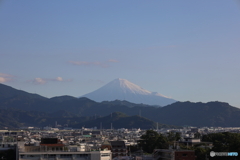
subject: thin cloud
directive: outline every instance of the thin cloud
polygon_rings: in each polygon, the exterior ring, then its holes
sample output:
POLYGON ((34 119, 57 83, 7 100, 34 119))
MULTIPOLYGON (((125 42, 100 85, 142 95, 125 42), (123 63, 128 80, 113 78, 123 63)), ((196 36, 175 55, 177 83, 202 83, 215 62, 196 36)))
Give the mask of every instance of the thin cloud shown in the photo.
POLYGON ((12 77, 12 75, 1 73, 0 72, 0 76, 3 77, 12 77))
POLYGON ((53 81, 64 82, 68 82, 73 80, 69 79, 63 79, 62 77, 58 77, 53 79, 48 79, 48 81, 53 81))
POLYGON ((35 78, 32 82, 35 84, 45 84, 47 81, 41 78, 35 78))
POLYGON ((0 77, 0 83, 4 83, 8 81, 6 78, 2 77, 0 77))
POLYGON ((58 77, 57 76, 56 81, 64 81, 62 77, 58 77))
POLYGON ((48 82, 68 82, 72 80, 68 79, 64 79, 61 77, 57 77, 55 78, 36 78, 33 80, 29 82, 32 82, 34 84, 46 84, 48 82))
POLYGON ((3 83, 11 81, 13 76, 8 74, 0 73, 0 83, 3 83))

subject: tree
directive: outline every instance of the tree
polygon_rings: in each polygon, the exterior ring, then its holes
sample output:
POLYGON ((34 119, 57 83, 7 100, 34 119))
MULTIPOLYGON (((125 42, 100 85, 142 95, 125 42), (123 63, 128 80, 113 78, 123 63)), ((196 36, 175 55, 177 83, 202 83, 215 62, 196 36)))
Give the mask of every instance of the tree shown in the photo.
POLYGON ((222 132, 224 133, 214 133, 206 135, 203 136, 202 141, 213 142, 213 150, 219 152, 239 152, 240 154, 240 134, 238 133, 222 132))
POLYGON ((143 151, 147 152, 148 153, 152 153, 154 149, 160 149, 167 148, 168 146, 168 139, 164 136, 162 134, 158 134, 158 133, 152 130, 148 130, 147 129, 146 134, 145 134, 141 136, 140 146, 142 147, 143 151))
POLYGON ((207 155, 209 158, 210 149, 208 148, 198 148, 200 147, 193 149, 195 150, 195 154, 197 158, 196 160, 205 160, 207 155))
POLYGON ((194 134, 194 138, 201 138, 201 134, 198 132, 197 132, 194 134))
POLYGON ((148 130, 147 129, 146 134, 142 135, 141 138, 142 139, 140 143, 141 143, 141 146, 143 150, 144 151, 148 153, 153 153, 151 152, 155 149, 157 140, 158 140, 159 134, 156 132, 152 130, 148 130))

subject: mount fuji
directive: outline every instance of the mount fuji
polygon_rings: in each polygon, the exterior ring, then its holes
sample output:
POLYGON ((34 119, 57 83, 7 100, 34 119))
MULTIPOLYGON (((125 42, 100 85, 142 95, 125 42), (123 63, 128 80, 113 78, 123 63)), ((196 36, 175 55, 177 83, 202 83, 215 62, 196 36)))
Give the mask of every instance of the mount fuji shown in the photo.
POLYGON ((112 81, 98 89, 90 93, 86 94, 80 97, 86 97, 97 102, 108 101, 121 100, 125 100, 134 103, 140 104, 140 103, 144 104, 153 105, 165 106, 172 103, 177 102, 177 101, 171 98, 169 98, 163 95, 156 92, 151 92, 142 88, 139 86, 125 79, 123 79, 119 78, 112 81))

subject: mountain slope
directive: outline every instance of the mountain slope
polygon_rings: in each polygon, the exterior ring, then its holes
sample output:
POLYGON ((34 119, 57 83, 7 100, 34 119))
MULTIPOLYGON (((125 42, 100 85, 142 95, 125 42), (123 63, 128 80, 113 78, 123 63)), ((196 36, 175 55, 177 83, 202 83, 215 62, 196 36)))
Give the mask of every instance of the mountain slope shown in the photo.
POLYGON ((77 123, 85 121, 89 119, 89 117, 79 117, 73 114, 66 111, 60 111, 52 113, 48 113, 36 111, 25 111, 17 109, 11 108, 7 108, 9 109, 0 109, 0 129, 5 129, 3 128, 7 127, 11 129, 15 129, 21 127, 32 126, 36 127, 53 126, 55 125, 56 121, 60 124, 70 126, 77 123))
POLYGON ((3 99, 15 97, 27 98, 42 99, 48 99, 44 97, 37 94, 34 94, 30 93, 20 90, 18 90, 9 86, 5 85, 0 83, 0 100, 3 99))
MULTIPOLYGON (((117 128, 138 128, 145 129, 156 128, 156 123, 153 121, 146 118, 135 115, 133 116, 129 116, 123 113, 119 112, 115 112, 111 114, 110 115, 92 120, 83 122, 75 125, 72 127, 78 128, 85 127, 89 128, 94 127, 100 128, 100 126, 105 129, 110 129, 111 127, 111 126, 116 129, 117 128)), ((170 127, 174 128, 177 126, 171 126, 162 124, 158 124, 158 127, 161 128, 170 128, 170 127)))
POLYGON ((176 102, 176 100, 167 97, 158 93, 148 91, 144 89, 139 86, 132 83, 124 79, 119 78, 114 80, 102 87, 97 90, 87 94, 86 94, 81 97, 86 97, 93 100, 97 102, 108 101, 121 100, 125 100, 130 102, 139 104, 141 103, 151 105, 155 105, 164 106, 176 102))
POLYGON ((15 89, 9 86, 2 84, 0 84, 0 109, 2 106, 2 108, 6 107, 24 109, 32 108, 35 106, 39 106, 38 104, 42 103, 42 102, 47 100, 49 98, 46 98, 37 94, 34 94, 30 93, 20 90, 15 89))
POLYGON ((186 125, 202 127, 205 126, 211 127, 209 126, 220 127, 239 127, 240 125, 240 109, 229 105, 228 103, 220 102, 211 102, 205 103, 197 102, 199 103, 187 102, 177 102, 173 104, 168 106, 157 109, 149 115, 145 115, 145 113, 142 113, 142 115, 154 121, 163 123, 168 124, 181 126, 186 125))
POLYGON ((39 95, 30 93, 20 90, 15 89, 9 86, 2 84, 0 84, 0 108, 14 108, 19 110, 34 111, 48 112, 48 113, 52 112, 56 112, 60 110, 65 110, 71 112, 71 113, 81 115, 82 111, 83 111, 97 103, 87 98, 78 98, 70 96, 62 96, 50 98, 46 98, 39 95))
MULTIPOLYGON (((184 125, 199 126, 206 126, 235 127, 240 126, 240 109, 232 106, 227 103, 221 102, 196 103, 188 102, 177 102, 164 107, 156 107, 147 105, 130 103, 123 101, 103 102, 99 103, 86 98, 78 98, 67 96, 54 97, 49 99, 41 96, 14 89, 5 85, 0 85, 0 109, 11 109, 9 110, 1 111, 0 120, 0 126, 4 126, 5 123, 8 126, 19 126, 19 123, 28 123, 45 125, 49 121, 53 122, 56 120, 61 122, 61 117, 72 118, 73 124, 77 124, 79 122, 78 117, 99 117, 106 116, 114 112, 121 112, 131 116, 136 115, 140 115, 156 122, 167 124, 180 126, 184 125), (45 116, 39 113, 35 114, 35 111, 46 112, 45 116), (46 118, 50 119, 43 123, 42 119, 46 119, 46 118), (27 112, 27 116, 17 116, 19 115, 23 115, 27 112), (33 120, 39 116, 39 120, 33 120), (27 120, 23 119, 28 116, 27 120), (16 110, 10 110, 15 108, 16 110), (19 110, 25 110, 26 112, 19 110)), ((66 123, 64 118, 62 122, 66 123)))

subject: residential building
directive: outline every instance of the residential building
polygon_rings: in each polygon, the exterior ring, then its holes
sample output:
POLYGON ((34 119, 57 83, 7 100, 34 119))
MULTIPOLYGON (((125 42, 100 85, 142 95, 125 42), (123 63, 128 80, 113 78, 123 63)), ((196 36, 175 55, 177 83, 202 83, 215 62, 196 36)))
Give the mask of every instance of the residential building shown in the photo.
POLYGON ((19 143, 19 160, 33 160, 31 159, 38 160, 110 160, 112 159, 112 155, 110 150, 97 150, 93 151, 89 148, 85 148, 84 152, 82 146, 68 146, 64 144, 56 138, 42 138, 40 143, 28 144, 26 145, 19 143))

